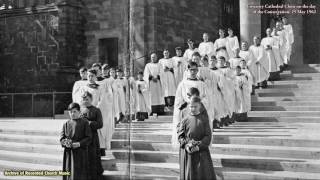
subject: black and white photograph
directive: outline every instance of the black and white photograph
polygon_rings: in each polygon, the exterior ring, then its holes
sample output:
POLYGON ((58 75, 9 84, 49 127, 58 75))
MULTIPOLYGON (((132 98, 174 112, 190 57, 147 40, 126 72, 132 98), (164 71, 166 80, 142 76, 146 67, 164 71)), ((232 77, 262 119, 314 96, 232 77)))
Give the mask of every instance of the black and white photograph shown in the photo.
POLYGON ((0 0, 0 180, 320 180, 320 0, 0 0))

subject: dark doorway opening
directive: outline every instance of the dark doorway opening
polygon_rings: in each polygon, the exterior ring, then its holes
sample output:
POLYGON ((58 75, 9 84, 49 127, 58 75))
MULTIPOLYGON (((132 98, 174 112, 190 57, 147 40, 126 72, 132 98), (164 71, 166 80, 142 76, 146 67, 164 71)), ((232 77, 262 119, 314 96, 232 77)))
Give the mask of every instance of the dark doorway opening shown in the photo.
POLYGON ((118 64, 118 38, 102 38, 104 39, 99 39, 99 62, 103 63, 107 63, 110 67, 116 67, 118 64))
MULTIPOLYGON (((234 34, 235 35, 239 37, 240 31, 240 18, 239 13, 240 15, 239 5, 239 1, 237 0, 223 0, 221 4, 221 10, 222 8, 221 17, 221 25, 220 23, 221 28, 225 29, 230 28, 233 30, 234 34)), ((228 35, 226 31, 226 36, 228 35)))

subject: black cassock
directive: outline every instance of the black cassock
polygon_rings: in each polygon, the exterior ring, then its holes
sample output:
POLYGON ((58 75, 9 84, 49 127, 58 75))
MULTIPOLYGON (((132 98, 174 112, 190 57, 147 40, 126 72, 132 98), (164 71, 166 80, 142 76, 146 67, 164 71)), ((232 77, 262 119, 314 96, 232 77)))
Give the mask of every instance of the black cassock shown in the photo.
POLYGON ((98 134, 97 130, 101 128, 102 128, 103 124, 102 117, 100 109, 93 106, 88 106, 90 107, 84 107, 81 109, 82 117, 88 119, 92 134, 92 140, 88 148, 89 168, 89 176, 90 180, 98 180, 102 178, 102 174, 104 170, 103 170, 101 162, 101 156, 99 140, 98 134))
POLYGON ((91 129, 87 120, 80 117, 79 119, 67 121, 63 126, 60 136, 60 140, 61 144, 64 148, 63 163, 63 171, 69 171, 71 174, 71 176, 63 176, 63 180, 88 180, 88 146, 91 141, 91 129), (65 139, 69 139, 73 142, 80 142, 80 147, 75 149, 67 148, 63 142, 65 139))
POLYGON ((210 154, 209 147, 211 143, 212 133, 210 128, 208 115, 202 107, 202 112, 198 115, 192 115, 187 111, 183 120, 179 123, 178 128, 178 137, 180 145, 180 150, 179 154, 180 162, 180 180, 215 180, 216 178, 211 157, 210 154), (185 145, 189 143, 191 140, 198 141, 199 145, 199 151, 189 154, 185 149, 185 145))

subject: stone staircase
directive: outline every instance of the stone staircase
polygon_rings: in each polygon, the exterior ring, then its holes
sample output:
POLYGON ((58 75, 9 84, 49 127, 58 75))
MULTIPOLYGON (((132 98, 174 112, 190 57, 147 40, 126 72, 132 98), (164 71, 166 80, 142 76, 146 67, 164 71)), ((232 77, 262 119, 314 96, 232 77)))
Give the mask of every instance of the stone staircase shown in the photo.
MULTIPOLYGON (((303 180, 320 179, 320 142, 319 138, 320 118, 320 68, 316 65, 308 65, 310 66, 294 67, 289 71, 281 73, 282 81, 269 82, 269 89, 256 89, 256 95, 252 97, 252 110, 249 114, 248 122, 238 122, 228 127, 217 130, 213 133, 213 143, 210 150, 218 179, 231 180, 271 179, 276 180, 303 180)), ((113 137, 112 148, 103 159, 104 175, 105 179, 167 179, 178 179, 179 173, 179 166, 178 162, 179 156, 178 151, 170 145, 172 116, 161 116, 157 120, 151 119, 141 122, 134 122, 130 124, 119 124, 113 137)), ((63 149, 59 146, 59 131, 66 120, 24 119, 0 119, 0 171, 13 169, 22 170, 61 170, 63 149)), ((26 176, 20 177, 8 177, 0 173, 0 179, 61 179, 61 177, 30 177, 26 176)))

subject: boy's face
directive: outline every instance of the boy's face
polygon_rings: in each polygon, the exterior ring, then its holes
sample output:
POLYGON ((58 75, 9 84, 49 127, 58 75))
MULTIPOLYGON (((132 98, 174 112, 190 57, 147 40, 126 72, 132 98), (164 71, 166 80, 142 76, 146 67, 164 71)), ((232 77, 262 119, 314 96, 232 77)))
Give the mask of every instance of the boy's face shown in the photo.
POLYGON ((96 81, 96 75, 90 72, 88 72, 87 75, 87 79, 92 82, 95 81, 96 81))
POLYGON ((243 42, 241 45, 241 50, 245 51, 249 48, 248 47, 247 43, 243 42))
POLYGON ((115 70, 110 70, 109 74, 110 74, 111 77, 115 78, 116 74, 115 70))
POLYGON ((209 38, 208 34, 205 33, 204 32, 203 37, 204 42, 206 42, 210 39, 209 38))
POLYGON ((143 79, 143 75, 139 74, 137 76, 138 80, 142 80, 143 79))
POLYGON ((191 102, 189 106, 191 114, 194 114, 195 115, 200 113, 200 103, 192 102, 191 102))
POLYGON ((199 56, 195 55, 193 57, 192 55, 192 60, 190 61, 195 62, 196 62, 198 65, 201 59, 199 56))
POLYGON ((169 58, 169 51, 165 51, 163 52, 164 58, 169 58))
POLYGON ((188 43, 189 48, 193 48, 193 44, 195 44, 191 41, 189 42, 188 43))
POLYGON ((182 56, 182 50, 176 50, 176 54, 178 57, 182 56))
POLYGON ((74 109, 69 110, 69 115, 71 119, 78 119, 80 116, 80 111, 78 111, 78 110, 74 108, 74 109))
POLYGON ((105 76, 107 76, 109 72, 109 69, 103 69, 102 71, 102 75, 105 76))
POLYGON ((233 34, 233 30, 229 29, 228 32, 228 34, 232 36, 233 34))
POLYGON ((210 59, 209 64, 210 68, 212 68, 216 67, 216 60, 214 59, 210 59))
POLYGON ((92 101, 92 98, 88 96, 84 96, 83 98, 82 96, 81 104, 85 106, 87 106, 91 105, 92 101))
POLYGON ((219 36, 223 38, 224 36, 224 31, 220 30, 219 31, 219 36))
POLYGON ((258 37, 254 37, 253 40, 253 41, 255 45, 259 45, 260 43, 260 39, 258 37))
POLYGON ((79 72, 80 74, 81 79, 87 79, 87 71, 81 71, 79 72))
POLYGON ((240 62, 240 66, 243 70, 246 66, 246 62, 245 61, 242 61, 240 62))
POLYGON ((198 67, 196 66, 191 66, 188 70, 190 73, 190 78, 196 78, 197 76, 198 71, 198 67))
POLYGON ((101 69, 100 71, 99 67, 93 67, 94 70, 96 70, 98 78, 100 75, 101 77, 101 69))
POLYGON ((241 68, 236 68, 235 71, 236 75, 240 75, 241 71, 241 68))
POLYGON ((122 72, 118 72, 116 73, 118 78, 119 78, 123 77, 123 73, 122 72))
POLYGON ((157 61, 157 56, 154 52, 151 56, 151 61, 154 63, 158 62, 157 61))

